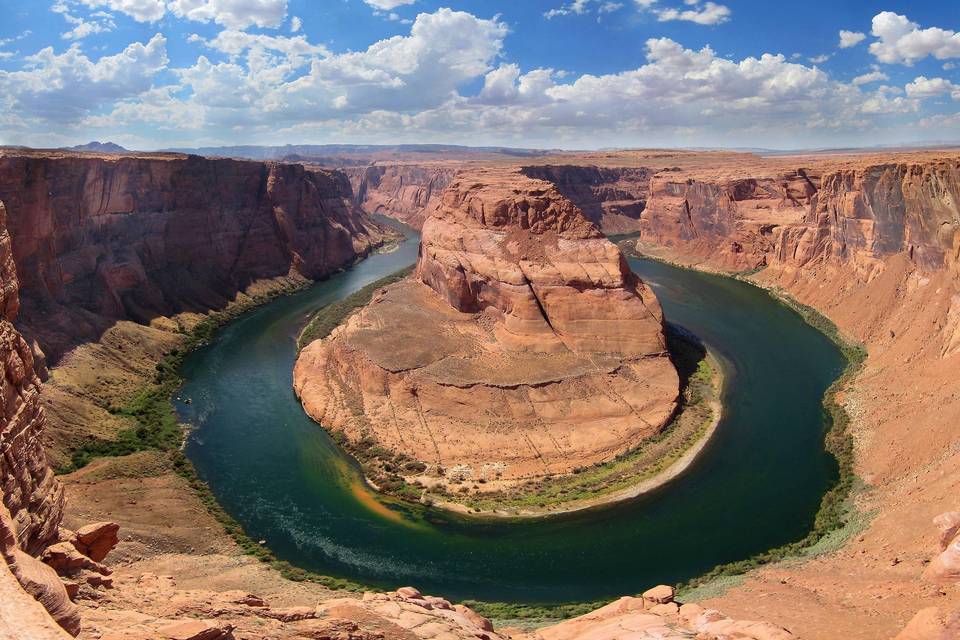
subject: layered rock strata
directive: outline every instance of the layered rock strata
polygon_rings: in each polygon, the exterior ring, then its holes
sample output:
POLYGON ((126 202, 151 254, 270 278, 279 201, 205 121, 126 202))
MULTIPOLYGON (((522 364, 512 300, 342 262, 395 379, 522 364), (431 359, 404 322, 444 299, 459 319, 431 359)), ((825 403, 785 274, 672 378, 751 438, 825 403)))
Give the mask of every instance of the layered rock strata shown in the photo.
POLYGON ((350 179, 356 203, 368 212, 385 215, 418 229, 422 227, 427 212, 434 208, 443 192, 452 180, 455 170, 452 166, 437 165, 381 164, 374 164, 366 167, 343 169, 350 179))
POLYGON ((552 182, 561 193, 582 210, 588 219, 607 234, 628 233, 639 231, 641 227, 641 217, 649 197, 651 177, 657 170, 646 167, 606 167, 591 165, 540 165, 523 167, 522 171, 527 176, 552 182))
POLYGON ((10 587, 8 576, 14 577, 26 593, 38 600, 63 628, 75 634, 79 631, 79 614, 53 570, 33 557, 58 538, 58 527, 64 510, 64 490, 47 463, 42 441, 45 417, 40 401, 40 382, 34 370, 31 349, 13 325, 19 308, 17 274, 13 259, 4 206, 0 203, 0 355, 1 384, 0 403, 0 487, 3 493, 0 508, 0 559, 4 565, 0 573, 0 580, 10 587))
POLYGON ((352 191, 344 173, 308 169, 298 165, 170 155, 114 156, 101 157, 70 154, 0 152, 0 200, 6 203, 14 259, 21 275, 21 323, 54 361, 75 344, 95 341, 119 319, 147 323, 154 319, 187 311, 201 312, 222 307, 257 280, 297 273, 308 278, 324 277, 367 252, 381 240, 382 232, 352 204, 352 191))
POLYGON ((663 246, 675 246, 688 254, 694 253, 731 269, 751 269, 768 265, 808 270, 827 262, 844 265, 869 278, 883 268, 878 261, 902 252, 921 269, 936 270, 955 261, 960 189, 960 162, 953 158, 935 161, 872 163, 866 160, 858 166, 831 166, 821 160, 811 169, 786 170, 767 177, 713 178, 693 175, 661 173, 652 177, 647 211, 643 217, 643 240, 663 246))
POLYGON ((510 170, 473 171, 456 176, 425 224, 415 276, 383 291, 327 338, 305 347, 295 367, 295 388, 309 414, 331 431, 342 432, 352 443, 372 438, 383 446, 429 465, 430 472, 446 470, 446 477, 496 482, 562 473, 611 458, 659 432, 675 411, 679 379, 666 351, 661 308, 652 290, 631 273, 619 250, 549 183, 510 170))

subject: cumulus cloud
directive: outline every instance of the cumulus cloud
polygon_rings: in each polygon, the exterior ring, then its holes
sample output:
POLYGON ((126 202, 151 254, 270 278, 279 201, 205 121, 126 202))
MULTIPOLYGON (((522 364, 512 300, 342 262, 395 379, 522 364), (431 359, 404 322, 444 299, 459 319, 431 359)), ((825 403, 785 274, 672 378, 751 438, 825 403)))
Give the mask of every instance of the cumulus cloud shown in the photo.
POLYGON ((278 28, 285 19, 287 10, 287 0, 169 0, 168 5, 169 10, 178 17, 201 22, 215 22, 231 29, 245 29, 253 26, 278 28))
POLYGON ((140 22, 155 22, 161 19, 166 13, 166 0, 78 0, 80 4, 92 9, 105 8, 125 14, 140 22))
POLYGON ((923 76, 919 76, 905 86, 905 91, 908 96, 915 98, 926 98, 939 97, 948 94, 955 100, 960 100, 960 85, 955 84, 948 80, 940 77, 930 78, 923 76))
POLYGON ((245 29, 253 26, 275 28, 280 26, 286 17, 287 7, 287 0, 57 0, 57 5, 82 5, 89 9, 103 9, 124 14, 139 22, 157 22, 169 13, 177 17, 200 22, 213 22, 232 29, 245 29))
POLYGON ((877 70, 872 71, 855 77, 852 81, 853 84, 858 86, 875 82, 888 80, 889 78, 886 74, 877 70))
POLYGON ((869 45, 869 51, 881 62, 889 64, 899 63, 909 65, 930 55, 939 60, 960 58, 960 33, 935 27, 923 29, 903 15, 885 11, 873 17, 871 34, 879 39, 869 45))
POLYGON ((716 25, 729 21, 732 12, 727 6, 708 1, 701 6, 697 0, 690 0, 685 3, 692 8, 682 10, 673 8, 659 9, 653 9, 659 21, 672 21, 677 20, 688 21, 704 25, 716 25))
POLYGON ((866 38, 866 33, 843 30, 839 30, 839 48, 849 48, 855 46, 861 42, 866 38))
POLYGON ((291 33, 296 33, 300 31, 302 27, 302 20, 297 16, 292 16, 291 21, 289 29, 291 33))
POLYGON ((75 45, 57 55, 51 46, 25 58, 26 68, 21 71, 8 72, 0 70, 0 93, 4 94, 9 108, 40 122, 68 123, 76 121, 90 111, 118 100, 138 95, 150 88, 154 77, 167 66, 166 39, 158 33, 146 43, 133 43, 117 54, 92 61, 75 45))
MULTIPOLYGON (((878 118, 915 113, 938 79, 917 78, 907 89, 882 85, 869 92, 864 85, 887 79, 878 69, 845 83, 809 63, 770 53, 733 60, 719 56, 710 46, 692 50, 667 37, 646 40, 643 63, 616 73, 574 75, 547 68, 526 69, 505 56, 504 43, 509 28, 498 18, 483 19, 466 12, 442 9, 418 15, 407 33, 385 39, 357 51, 335 52, 301 34, 250 33, 240 27, 223 29, 215 37, 190 36, 191 43, 204 49, 193 61, 169 68, 162 36, 131 45, 119 54, 91 60, 76 45, 58 56, 49 48, 27 59, 22 71, 0 73, 0 113, 8 114, 0 124, 8 141, 11 131, 81 130, 86 137, 120 131, 149 131, 167 147, 177 134, 184 140, 234 141, 238 130, 248 139, 343 139, 366 142, 433 140, 501 144, 592 146, 689 142, 697 144, 770 143, 774 140, 811 140, 813 131, 836 141, 834 133, 867 130, 878 118)), ((940 96, 957 88, 939 85, 940 96)))

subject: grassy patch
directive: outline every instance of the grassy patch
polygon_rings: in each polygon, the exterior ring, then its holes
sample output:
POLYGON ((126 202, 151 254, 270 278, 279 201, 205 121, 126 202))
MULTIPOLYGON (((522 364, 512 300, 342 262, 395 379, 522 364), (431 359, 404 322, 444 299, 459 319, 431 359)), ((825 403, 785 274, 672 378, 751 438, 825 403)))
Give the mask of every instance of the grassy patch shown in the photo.
POLYGON ((104 407, 112 414, 126 418, 130 426, 118 432, 114 439, 91 439, 71 452, 70 464, 57 470, 60 474, 73 472, 84 467, 96 458, 125 456, 142 451, 174 451, 181 446, 185 432, 170 404, 170 399, 182 382, 178 372, 183 360, 188 353, 210 341, 218 328, 254 307, 267 303, 280 295, 288 294, 303 288, 305 284, 286 284, 267 293, 249 297, 221 311, 212 313, 195 325, 191 331, 184 331, 181 346, 166 353, 156 365, 153 377, 123 405, 104 407))
POLYGON ((301 332, 297 342, 298 352, 313 341, 327 337, 352 311, 369 303, 376 291, 381 288, 402 280, 412 272, 413 266, 403 269, 370 284, 354 293, 328 305, 318 310, 301 332))

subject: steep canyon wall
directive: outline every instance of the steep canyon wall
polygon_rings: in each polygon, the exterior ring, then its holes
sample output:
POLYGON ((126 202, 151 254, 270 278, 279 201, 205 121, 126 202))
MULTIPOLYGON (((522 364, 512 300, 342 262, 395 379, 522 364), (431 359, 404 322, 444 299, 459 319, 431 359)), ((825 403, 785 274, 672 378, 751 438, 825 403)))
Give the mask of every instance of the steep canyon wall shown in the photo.
POLYGON ((455 174, 456 169, 451 166, 392 164, 376 164, 360 168, 347 168, 343 170, 349 177, 353 190, 355 202, 367 212, 385 215, 417 229, 422 227, 427 211, 434 207, 455 174))
POLYGON ((155 317, 221 308, 255 280, 297 272, 308 278, 324 277, 369 251, 381 238, 381 231, 351 204, 351 188, 343 173, 307 169, 297 165, 180 156, 106 157, 0 154, 0 199, 6 203, 13 255, 21 276, 21 323, 54 361, 75 344, 96 340, 108 326, 123 318, 145 324, 155 317))

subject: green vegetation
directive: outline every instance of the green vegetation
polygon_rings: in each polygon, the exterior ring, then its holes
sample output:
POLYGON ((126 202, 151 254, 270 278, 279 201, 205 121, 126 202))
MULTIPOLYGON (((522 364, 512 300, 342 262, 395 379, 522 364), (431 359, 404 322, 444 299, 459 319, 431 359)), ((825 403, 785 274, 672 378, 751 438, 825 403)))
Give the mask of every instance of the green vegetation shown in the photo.
POLYGON ((839 378, 832 383, 825 393, 823 403, 827 431, 825 435, 825 449, 835 458, 838 468, 837 482, 823 497, 811 530, 804 538, 767 551, 741 561, 719 565, 706 574, 677 586, 678 592, 685 597, 705 589, 714 589, 723 584, 732 586, 737 582, 729 580, 755 568, 791 558, 810 557, 839 547, 852 535, 865 527, 871 515, 858 512, 852 501, 853 491, 857 481, 854 468, 854 442, 848 430, 850 419, 845 409, 837 400, 838 394, 851 383, 860 371, 867 356, 865 348, 861 345, 848 341, 833 322, 813 308, 797 302, 781 291, 775 290, 770 294, 801 315, 806 322, 826 335, 838 346, 847 360, 847 366, 839 378))
POLYGON ((285 561, 280 560, 264 545, 252 539, 244 530, 241 525, 224 510, 206 483, 200 479, 193 465, 180 450, 170 453, 171 466, 176 473, 185 479, 209 513, 223 526, 224 530, 234 541, 244 553, 268 564, 287 579, 298 582, 312 582, 329 588, 354 592, 362 592, 376 587, 358 581, 322 575, 298 568, 285 561))
POLYGON ((104 407, 110 413, 127 418, 131 425, 117 433, 114 439, 92 439, 72 451, 70 464, 56 471, 60 473, 69 473, 82 468, 96 458, 124 456, 143 451, 173 451, 179 448, 183 440, 184 430, 170 404, 170 399, 182 382, 178 370, 186 355, 209 341, 219 327, 255 307, 266 303, 280 295, 292 293, 305 285, 288 283, 267 293, 250 297, 221 311, 212 313, 184 334, 181 347, 167 352, 155 366, 154 376, 122 406, 104 407))
MULTIPOLYGON (((716 419, 711 405, 719 396, 718 376, 703 347, 696 339, 671 327, 667 333, 669 349, 681 379, 681 394, 678 408, 672 420, 662 431, 609 461, 574 469, 574 474, 529 481, 518 487, 505 490, 464 495, 431 488, 431 492, 439 499, 464 504, 476 512, 519 509, 549 512, 550 507, 597 499, 629 488, 644 480, 654 477, 668 469, 704 437, 716 419)), ((460 485, 467 488, 471 483, 466 478, 460 485)))
POLYGON ((401 280, 410 274, 414 270, 412 266, 403 269, 370 284, 350 295, 320 309, 306 325, 298 338, 297 345, 299 351, 312 342, 326 337, 354 310, 368 304, 377 290, 401 280))

